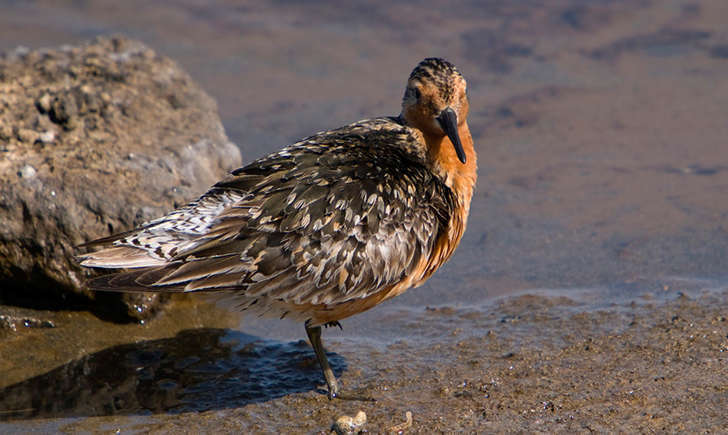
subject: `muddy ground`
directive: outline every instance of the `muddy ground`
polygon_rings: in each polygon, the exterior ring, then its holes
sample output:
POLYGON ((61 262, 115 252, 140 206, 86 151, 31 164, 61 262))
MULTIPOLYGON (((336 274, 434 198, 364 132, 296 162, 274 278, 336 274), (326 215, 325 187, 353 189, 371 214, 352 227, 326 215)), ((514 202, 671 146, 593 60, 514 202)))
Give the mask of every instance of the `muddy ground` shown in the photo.
POLYGON ((4 337, 0 348, 4 357, 5 388, 0 391, 1 416, 8 430, 116 431, 165 433, 228 432, 275 432, 312 433, 328 430, 336 417, 364 411, 369 419, 364 428, 377 434, 405 421, 405 412, 413 413, 412 433, 466 431, 545 431, 702 432, 727 428, 725 408, 728 392, 728 293, 703 283, 672 283, 630 301, 595 303, 600 297, 592 291, 577 292, 572 299, 543 290, 469 307, 382 308, 380 327, 346 333, 326 332, 330 358, 346 390, 377 399, 375 403, 327 400, 313 353, 304 341, 277 341, 223 328, 232 319, 209 304, 177 303, 167 314, 144 325, 106 325, 85 313, 60 314, 54 321, 56 329, 30 330, 4 337), (56 340, 67 340, 69 328, 82 333, 60 347, 56 340), (389 330, 413 339, 392 339, 382 327, 389 330), (10 353, 31 346, 35 352, 10 353), (106 331, 100 336, 94 329, 101 327, 106 331), (59 365, 75 354, 77 358, 59 365))
POLYGON ((35 328, 16 324, 2 328, 0 375, 4 430, 199 431, 312 433, 327 430, 339 415, 366 411, 369 432, 383 432, 413 414, 412 432, 453 431, 720 431, 728 427, 727 295, 728 281, 728 122, 728 6, 716 1, 505 1, 403 4, 376 2, 352 12, 319 1, 302 7, 286 2, 261 5, 220 0, 203 9, 193 2, 144 8, 133 2, 92 2, 65 9, 53 2, 13 3, 5 8, 0 27, 1 48, 70 44, 97 34, 125 32, 178 61, 218 101, 225 129, 248 161, 308 134, 365 117, 397 113, 407 73, 423 56, 445 56, 459 66, 468 81, 471 104, 470 122, 479 155, 479 179, 467 233, 453 259, 424 286, 343 323, 344 331, 325 330, 324 343, 345 388, 374 395, 376 403, 329 402, 321 392, 322 380, 300 325, 237 316, 222 308, 181 300, 144 325, 108 323, 82 311, 50 312, 1 307, 35 328))

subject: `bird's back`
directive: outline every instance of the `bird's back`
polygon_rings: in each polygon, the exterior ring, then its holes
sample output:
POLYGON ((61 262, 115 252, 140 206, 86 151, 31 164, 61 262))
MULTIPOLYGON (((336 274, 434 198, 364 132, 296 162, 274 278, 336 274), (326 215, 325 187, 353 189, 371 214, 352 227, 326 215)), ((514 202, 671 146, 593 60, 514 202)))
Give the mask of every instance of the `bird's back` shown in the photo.
POLYGON ((131 271, 96 278, 91 286, 108 289, 120 288, 183 291, 227 291, 235 295, 241 308, 258 307, 278 316, 292 312, 297 317, 312 318, 314 312, 390 297, 386 293, 423 282, 440 264, 428 266, 439 241, 446 237, 458 200, 443 180, 428 169, 416 130, 404 125, 396 118, 376 118, 317 134, 235 171, 196 201, 113 241, 114 247, 85 255, 82 265, 98 267, 133 267, 131 271))

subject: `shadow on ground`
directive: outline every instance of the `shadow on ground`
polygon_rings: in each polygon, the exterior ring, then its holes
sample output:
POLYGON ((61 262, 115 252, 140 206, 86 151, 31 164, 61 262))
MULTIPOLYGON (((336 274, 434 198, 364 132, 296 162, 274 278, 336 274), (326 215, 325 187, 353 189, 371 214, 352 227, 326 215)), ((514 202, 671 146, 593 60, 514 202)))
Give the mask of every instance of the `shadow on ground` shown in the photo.
MULTIPOLYGON (((315 390, 324 382, 314 354, 307 341, 285 342, 263 339, 231 330, 203 328, 182 331, 176 337, 115 346, 73 361, 44 374, 10 386, 0 391, 0 421, 17 419, 144 414, 167 412, 172 413, 241 407, 250 403, 262 402, 295 393, 315 390)), ((337 377, 345 370, 346 364, 341 356, 329 353, 329 360, 337 377)))

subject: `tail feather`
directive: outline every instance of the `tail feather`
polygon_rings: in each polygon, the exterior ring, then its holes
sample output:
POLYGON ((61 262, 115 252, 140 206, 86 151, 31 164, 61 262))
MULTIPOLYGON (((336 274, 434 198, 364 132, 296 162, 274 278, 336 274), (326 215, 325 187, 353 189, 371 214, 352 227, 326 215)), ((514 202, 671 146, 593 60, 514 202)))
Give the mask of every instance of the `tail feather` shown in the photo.
POLYGON ((210 292, 239 291, 240 289, 233 280, 226 280, 231 285, 226 285, 222 282, 218 283, 208 283, 209 287, 195 286, 191 288, 187 287, 188 282, 184 282, 170 285, 160 285, 156 283, 180 265, 179 263, 173 263, 163 267, 132 270, 116 273, 107 274, 89 279, 88 284, 91 289, 97 291, 122 292, 194 292, 198 293, 210 292))
POLYGON ((169 272, 163 268, 158 268, 151 270, 147 269, 127 271, 108 274, 92 278, 87 283, 92 290, 99 291, 126 292, 184 292, 184 286, 168 286, 160 287, 148 285, 147 282, 153 282, 154 276, 162 276, 169 272))
POLYGON ((126 237, 138 231, 139 230, 132 230, 120 233, 109 236, 93 240, 77 245, 76 248, 85 248, 103 245, 109 244, 126 237))
POLYGON ((170 271, 165 268, 157 268, 150 270, 135 270, 109 274, 104 275, 90 279, 88 283, 91 289, 97 291, 128 292, 185 292, 184 285, 156 286, 151 285, 170 271))
POLYGON ((156 266, 162 266, 169 263, 165 260, 151 256, 148 252, 144 250, 126 246, 116 246, 81 255, 78 258, 82 266, 86 267, 109 268, 146 268, 156 266))

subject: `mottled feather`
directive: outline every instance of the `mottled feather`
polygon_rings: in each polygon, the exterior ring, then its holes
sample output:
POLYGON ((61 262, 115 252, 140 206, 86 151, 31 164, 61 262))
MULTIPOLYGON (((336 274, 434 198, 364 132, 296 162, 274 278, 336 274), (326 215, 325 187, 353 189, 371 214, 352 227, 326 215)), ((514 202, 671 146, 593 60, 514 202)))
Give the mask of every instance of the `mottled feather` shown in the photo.
MULTIPOLYGON (((451 189, 427 169, 423 154, 415 144, 416 133, 395 118, 378 118, 317 134, 234 172, 193 203, 145 225, 137 232, 114 241, 114 247, 85 255, 83 266, 139 267, 164 265, 151 274, 131 273, 139 286, 150 286, 156 291, 198 291, 233 288, 240 298, 270 297, 293 304, 335 304, 367 296, 381 288, 396 283, 412 272, 422 257, 429 255, 436 240, 446 229, 456 201, 451 189), (128 262, 109 260, 107 253, 124 258, 128 262), (138 259, 142 253, 150 259, 145 266, 138 259)), ((91 285, 114 284, 102 276, 91 285)), ((116 281, 128 285, 130 276, 116 281)))

